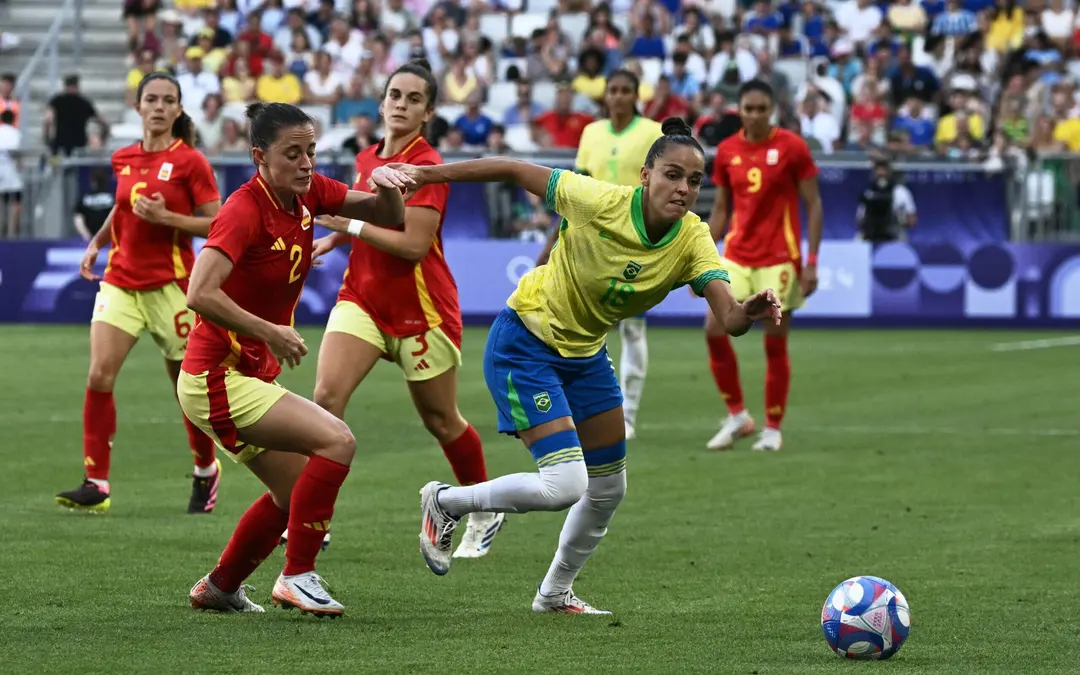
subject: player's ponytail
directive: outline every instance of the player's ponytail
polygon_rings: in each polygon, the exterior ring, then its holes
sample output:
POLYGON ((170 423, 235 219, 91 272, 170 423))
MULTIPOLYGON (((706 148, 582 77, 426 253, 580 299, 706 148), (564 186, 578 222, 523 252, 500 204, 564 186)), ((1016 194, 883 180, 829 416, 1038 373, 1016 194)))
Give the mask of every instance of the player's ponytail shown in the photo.
POLYGON ((196 143, 197 131, 194 123, 191 117, 185 112, 182 111, 173 124, 171 131, 173 137, 181 140, 190 147, 194 147, 196 143))
POLYGON ((693 148, 703 157, 705 156, 704 150, 698 142, 692 135, 692 129, 686 121, 678 117, 669 117, 664 120, 661 125, 662 136, 653 143, 646 157, 645 166, 651 169, 655 164, 656 160, 663 156, 670 146, 677 145, 693 148))

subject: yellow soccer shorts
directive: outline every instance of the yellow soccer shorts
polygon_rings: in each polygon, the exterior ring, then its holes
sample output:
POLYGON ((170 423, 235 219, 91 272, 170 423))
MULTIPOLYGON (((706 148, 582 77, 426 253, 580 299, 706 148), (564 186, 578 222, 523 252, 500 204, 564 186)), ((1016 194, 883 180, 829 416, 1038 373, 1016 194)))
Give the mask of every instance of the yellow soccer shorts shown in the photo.
POLYGON ((194 376, 181 370, 177 383, 177 395, 183 411, 189 420, 210 437, 236 463, 246 463, 266 449, 242 443, 238 437, 238 431, 257 423, 288 391, 275 382, 270 383, 244 375, 232 369, 217 368, 194 376))
POLYGON ((91 322, 100 322, 113 326, 138 339, 144 331, 149 331, 162 354, 168 361, 182 361, 194 315, 187 307, 185 293, 176 282, 156 289, 141 291, 122 289, 102 281, 96 297, 91 322))
POLYGON ((723 257, 722 266, 729 274, 731 289, 735 299, 741 302, 756 293, 771 288, 780 302, 782 311, 790 311, 800 309, 805 302, 799 283, 799 278, 795 264, 791 262, 765 267, 746 267, 723 257))
POLYGON ((327 322, 326 333, 336 332, 351 335, 376 347, 389 359, 398 365, 407 381, 418 382, 432 379, 460 366, 462 362, 461 351, 438 326, 419 335, 402 338, 391 336, 381 330, 367 312, 351 301, 339 301, 332 310, 327 322))

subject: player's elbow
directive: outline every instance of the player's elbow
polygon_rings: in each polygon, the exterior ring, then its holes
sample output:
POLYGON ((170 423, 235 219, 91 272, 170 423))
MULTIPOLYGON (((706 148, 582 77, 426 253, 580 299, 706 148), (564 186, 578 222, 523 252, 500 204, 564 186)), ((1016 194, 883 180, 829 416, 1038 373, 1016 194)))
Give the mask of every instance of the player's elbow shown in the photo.
POLYGON ((207 302, 208 296, 202 284, 191 283, 186 296, 186 307, 197 314, 204 314, 207 307, 207 302))
POLYGON ((416 264, 420 263, 430 250, 431 242, 419 242, 411 244, 404 249, 402 257, 412 263, 416 264))

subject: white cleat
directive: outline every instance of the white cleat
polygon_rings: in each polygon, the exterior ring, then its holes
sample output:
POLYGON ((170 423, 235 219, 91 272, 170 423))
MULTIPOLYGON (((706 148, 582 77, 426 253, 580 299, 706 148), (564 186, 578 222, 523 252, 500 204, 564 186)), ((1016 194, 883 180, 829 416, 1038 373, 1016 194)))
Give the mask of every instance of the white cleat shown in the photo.
POLYGON ((246 594, 246 589, 255 590, 249 586, 243 586, 233 593, 226 593, 217 588, 210 580, 208 575, 199 580, 189 592, 189 598, 192 609, 215 611, 230 613, 251 612, 261 613, 265 611, 263 607, 251 601, 246 594))
POLYGON ((449 570, 451 563, 451 555, 454 532, 460 520, 449 515, 438 502, 438 493, 451 486, 437 481, 431 481, 420 490, 422 513, 422 528, 419 538, 420 542, 419 547, 429 568, 437 575, 445 575, 449 570))
POLYGON ((735 441, 754 433, 754 419, 745 410, 737 414, 728 416, 723 422, 720 429, 706 444, 707 450, 726 450, 732 447, 735 441))
POLYGON ((313 571, 290 576, 280 575, 275 584, 272 594, 273 604, 286 609, 297 608, 303 613, 309 613, 316 616, 336 618, 344 614, 344 607, 330 596, 326 589, 326 582, 313 571))
MULTIPOLYGON (((328 547, 331 539, 331 533, 327 532, 324 537, 323 541, 321 545, 321 551, 325 551, 328 547)), ((283 547, 287 547, 288 533, 287 528, 281 535, 279 544, 283 547)))
POLYGON ((628 421, 624 422, 625 438, 627 440, 632 440, 636 435, 635 426, 628 421))
POLYGON ((595 615, 611 615, 610 611, 596 609, 576 596, 571 589, 563 593, 552 596, 542 595, 539 588, 532 604, 532 611, 536 613, 590 614, 595 615))
POLYGON ((760 434, 758 439, 752 447, 752 451, 765 452, 772 452, 779 451, 782 446, 782 441, 781 432, 777 429, 765 428, 760 434))
POLYGON ((495 536, 505 524, 506 518, 506 513, 496 513, 474 512, 469 515, 466 530, 459 546, 453 554, 453 558, 479 558, 488 554, 492 542, 495 536))

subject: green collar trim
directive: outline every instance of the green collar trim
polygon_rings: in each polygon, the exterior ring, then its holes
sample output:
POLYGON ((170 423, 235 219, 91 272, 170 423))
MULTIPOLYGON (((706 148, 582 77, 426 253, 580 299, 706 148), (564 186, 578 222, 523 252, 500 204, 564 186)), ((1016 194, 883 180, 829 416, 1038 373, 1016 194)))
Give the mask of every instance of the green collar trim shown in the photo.
POLYGON ((648 249, 655 249, 663 247, 669 244, 677 237, 684 221, 680 219, 674 223, 660 241, 654 244, 650 239, 645 228, 642 203, 643 195, 643 187, 639 186, 634 190, 631 206, 631 217, 634 228, 642 244, 648 249))

